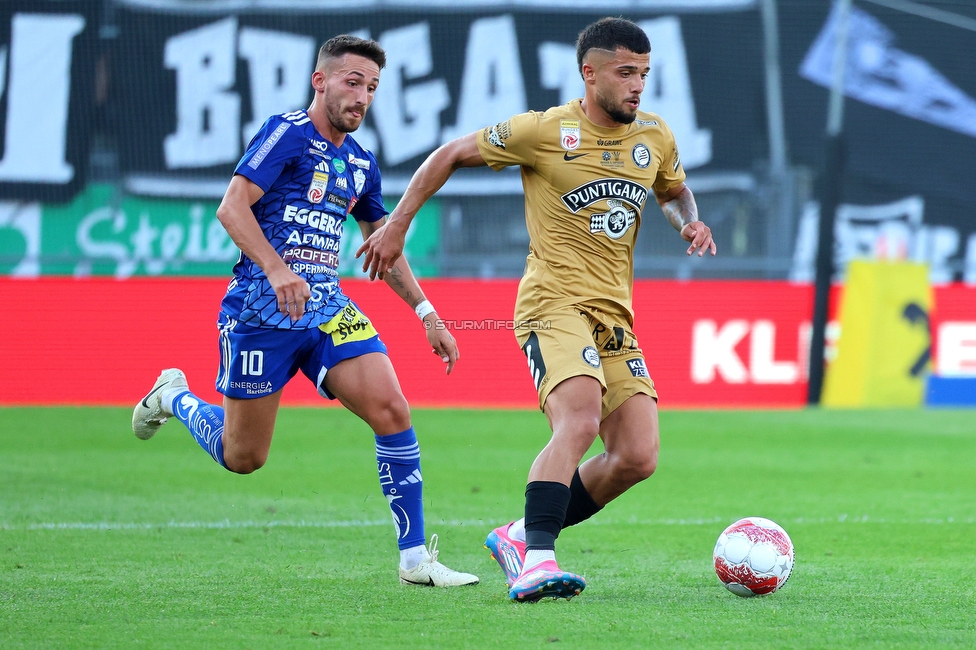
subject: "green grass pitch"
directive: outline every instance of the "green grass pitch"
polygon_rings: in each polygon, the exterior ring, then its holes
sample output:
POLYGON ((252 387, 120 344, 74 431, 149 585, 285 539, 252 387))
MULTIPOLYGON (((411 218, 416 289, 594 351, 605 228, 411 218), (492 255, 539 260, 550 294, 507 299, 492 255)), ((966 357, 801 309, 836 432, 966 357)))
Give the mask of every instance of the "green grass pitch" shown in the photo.
POLYGON ((667 411, 661 414, 662 447, 658 472, 592 519, 561 534, 557 550, 562 568, 584 574, 589 586, 576 600, 520 604, 509 603, 501 572, 481 546, 488 531, 520 514, 526 471, 549 434, 539 412, 418 410, 413 414, 422 448, 428 533, 438 533, 444 563, 482 576, 480 585, 450 591, 399 585, 392 522, 376 480, 372 435, 361 422, 340 409, 283 409, 267 466, 251 476, 236 476, 217 467, 176 421, 146 443, 131 436, 128 409, 90 408, 0 408, 0 648, 563 648, 736 647, 976 647, 976 411, 667 411), (736 518, 766 516, 787 528, 798 555, 793 577, 781 591, 764 598, 740 599, 720 586, 711 567, 711 550, 720 531, 736 518))

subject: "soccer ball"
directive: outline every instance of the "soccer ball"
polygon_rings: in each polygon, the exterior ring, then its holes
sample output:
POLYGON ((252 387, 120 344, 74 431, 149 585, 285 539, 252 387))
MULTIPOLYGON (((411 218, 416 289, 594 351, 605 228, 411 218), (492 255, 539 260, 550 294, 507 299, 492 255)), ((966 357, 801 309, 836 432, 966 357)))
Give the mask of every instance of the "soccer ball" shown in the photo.
POLYGON ((724 530, 718 539, 713 552, 714 567, 719 580, 731 592, 743 598, 773 593, 786 583, 792 572, 795 557, 792 541, 784 529, 769 519, 758 517, 748 517, 735 522, 724 530))

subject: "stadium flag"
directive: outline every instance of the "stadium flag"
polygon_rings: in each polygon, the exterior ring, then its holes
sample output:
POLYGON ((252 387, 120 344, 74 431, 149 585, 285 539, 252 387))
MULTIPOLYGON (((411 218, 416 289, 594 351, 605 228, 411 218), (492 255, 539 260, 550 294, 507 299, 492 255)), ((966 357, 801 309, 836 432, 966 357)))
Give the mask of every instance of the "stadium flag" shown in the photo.
POLYGON ((878 262, 857 260, 850 263, 840 308, 841 331, 836 357, 827 369, 822 404, 829 407, 880 407, 921 405, 925 386, 925 376, 931 355, 931 338, 929 318, 933 302, 927 265, 903 262, 878 262))

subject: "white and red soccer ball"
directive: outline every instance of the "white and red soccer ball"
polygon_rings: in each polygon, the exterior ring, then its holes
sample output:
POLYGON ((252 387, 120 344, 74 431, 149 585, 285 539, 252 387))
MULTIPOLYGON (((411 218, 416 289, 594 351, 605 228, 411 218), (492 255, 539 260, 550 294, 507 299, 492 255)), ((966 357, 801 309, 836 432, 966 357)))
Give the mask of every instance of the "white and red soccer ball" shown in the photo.
POLYGON ((795 557, 792 541, 784 529, 772 521, 761 517, 749 517, 737 521, 725 529, 719 537, 713 552, 714 567, 719 580, 730 591, 739 596, 748 597, 773 593, 786 583, 793 569, 795 557))

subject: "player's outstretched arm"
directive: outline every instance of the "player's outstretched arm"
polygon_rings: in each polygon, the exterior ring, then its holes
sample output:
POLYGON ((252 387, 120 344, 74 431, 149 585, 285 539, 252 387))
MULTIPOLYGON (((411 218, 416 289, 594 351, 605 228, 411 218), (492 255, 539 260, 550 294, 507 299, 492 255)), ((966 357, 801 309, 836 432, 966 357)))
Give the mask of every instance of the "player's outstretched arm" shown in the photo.
MULTIPOLYGON (((449 375, 460 356, 456 341, 425 297, 405 257, 401 255, 396 260, 383 278, 386 282, 418 315, 422 319, 426 334, 433 351, 447 364, 446 371, 449 375)), ((365 240, 383 227, 381 220, 376 222, 359 222, 365 240)))
POLYGON ((682 183, 663 193, 655 193, 656 198, 665 216, 669 222, 680 234, 684 240, 691 243, 686 253, 691 256, 696 250, 700 258, 708 249, 712 256, 716 255, 717 249, 709 227, 699 220, 697 205, 691 190, 682 183))
POLYGON ((412 219, 426 201, 442 187, 456 170, 462 167, 484 166, 485 163, 477 147, 477 131, 446 143, 432 153, 413 175, 406 191, 384 226, 380 228, 360 246, 356 253, 357 258, 364 255, 363 269, 372 281, 377 277, 384 278, 385 273, 391 270, 395 261, 402 253, 406 233, 412 219))
POLYGON ((293 321, 300 319, 304 313, 306 303, 311 297, 310 289, 306 281, 291 271, 265 236, 250 207, 263 196, 264 192, 259 186, 243 176, 234 174, 215 215, 240 250, 263 270, 276 294, 278 309, 282 314, 290 316, 293 321))

